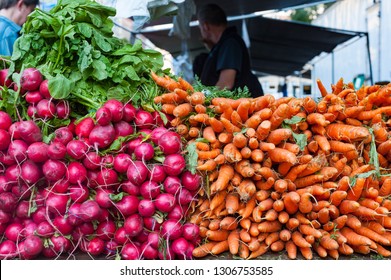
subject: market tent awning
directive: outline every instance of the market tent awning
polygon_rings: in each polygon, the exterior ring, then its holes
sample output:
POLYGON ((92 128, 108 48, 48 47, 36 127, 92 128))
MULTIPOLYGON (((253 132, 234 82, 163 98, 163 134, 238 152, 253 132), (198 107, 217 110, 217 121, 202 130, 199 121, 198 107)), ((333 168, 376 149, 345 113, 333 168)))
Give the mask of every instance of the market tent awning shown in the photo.
MULTIPOLYGON (((250 53, 253 70, 260 73, 282 76, 292 75, 296 71, 301 71, 304 65, 312 59, 323 52, 329 53, 338 45, 351 39, 357 36, 365 36, 367 33, 342 30, 338 30, 290 21, 279 20, 263 17, 255 17, 241 20, 232 21, 228 24, 237 26, 239 33, 242 29, 243 20, 246 22, 247 29, 250 41, 250 53)), ((178 38, 168 36, 169 30, 150 32, 143 34, 157 46, 168 51, 175 57, 182 53, 182 41, 178 38)), ((187 41, 187 45, 190 57, 194 58, 198 53, 207 52, 200 40, 200 35, 198 26, 191 27, 191 36, 187 41)), ((253 1, 256 2, 264 2, 262 1, 253 1)))

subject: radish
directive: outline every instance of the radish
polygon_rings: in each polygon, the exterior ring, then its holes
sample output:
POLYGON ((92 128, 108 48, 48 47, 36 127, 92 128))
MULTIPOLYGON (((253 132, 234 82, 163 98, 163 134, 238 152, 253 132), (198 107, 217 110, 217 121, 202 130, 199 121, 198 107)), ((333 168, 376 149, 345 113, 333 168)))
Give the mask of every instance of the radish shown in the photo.
POLYGON ((85 167, 79 162, 72 162, 68 165, 67 176, 67 177, 69 181, 71 184, 75 184, 84 182, 87 178, 87 171, 85 167))
POLYGON ((39 101, 36 106, 38 116, 42 118, 53 118, 56 114, 56 107, 54 103, 51 100, 47 99, 43 99, 39 101))
POLYGON ((142 217, 138 214, 133 214, 125 219, 124 223, 124 227, 125 231, 128 235, 132 237, 136 236, 143 231, 143 221, 142 217))
POLYGON ((179 192, 182 187, 181 185, 181 181, 178 177, 172 176, 167 176, 163 183, 164 190, 168 193, 175 195, 179 192))
POLYGON ((4 151, 4 150, 8 149, 9 145, 11 142, 11 136, 8 131, 4 130, 5 129, 0 129, 0 151, 4 151))
POLYGON ((115 222, 111 220, 106 220, 108 221, 101 222, 98 226, 96 230, 96 233, 98 237, 105 241, 108 241, 114 238, 114 235, 116 231, 116 227, 115 222))
POLYGON ((0 72, 0 86, 5 86, 9 88, 11 86, 12 82, 12 80, 11 79, 7 79, 8 73, 8 69, 1 69, 0 72))
POLYGON ((53 191, 57 193, 67 193, 69 189, 70 185, 69 181, 65 179, 61 179, 56 181, 55 181, 53 185, 52 190, 53 191))
POLYGON ((199 232, 200 234, 199 227, 195 224, 190 223, 186 223, 181 227, 183 228, 183 232, 182 234, 185 239, 191 242, 195 240, 199 237, 199 232))
POLYGON ((181 177, 181 181, 183 186, 190 191, 194 191, 198 189, 201 185, 201 180, 202 182, 201 176, 197 174, 193 174, 189 171, 184 171, 181 177))
POLYGON ((118 243, 113 240, 110 240, 106 242, 105 241, 105 245, 103 253, 109 256, 113 256, 117 254, 117 252, 119 252, 120 247, 118 243))
POLYGON ((16 208, 18 204, 18 199, 13 193, 9 192, 2 192, 4 193, 0 193, 0 210, 1 210, 7 213, 13 213, 16 208))
POLYGON ((3 260, 14 258, 17 256, 17 247, 15 242, 10 240, 5 240, 0 243, 0 259, 3 260))
POLYGON ((88 138, 91 132, 94 128, 95 126, 93 118, 89 117, 87 117, 85 118, 76 124, 75 129, 75 133, 77 137, 82 138, 88 138))
POLYGON ((29 121, 21 121, 19 125, 18 126, 18 131, 21 138, 25 141, 30 144, 36 142, 41 142, 42 140, 42 134, 40 128, 31 120, 29 121))
POLYGON ((115 206, 121 214, 125 217, 127 217, 137 212, 138 210, 139 200, 136 196, 132 195, 124 195, 121 200, 115 203, 115 206))
POLYGON ((0 193, 9 192, 10 192, 13 186, 13 184, 9 182, 8 178, 5 176, 0 174, 0 193))
POLYGON ((122 120, 126 122, 130 122, 134 120, 136 113, 137 109, 130 103, 126 103, 123 107, 123 116, 122 120))
POLYGON ((78 140, 72 140, 68 142, 66 146, 67 154, 74 159, 80 160, 80 159, 84 158, 89 148, 84 141, 78 140))
POLYGON ((110 195, 113 194, 113 191, 108 189, 99 189, 96 191, 95 200, 101 208, 111 208, 113 205, 113 203, 111 199, 110 200, 110 195))
MULTIPOLYGON (((14 122, 9 126, 8 130, 10 134, 12 139, 21 139, 21 137, 19 131, 19 127, 21 123, 22 122, 14 122)), ((5 116, 1 114, 4 112, 0 111, 0 127, 1 129, 1 124, 3 120, 2 119, 2 115, 3 117, 5 116)), ((5 130, 7 130, 6 128, 5 130)), ((8 116, 9 118, 9 115, 8 116)))
POLYGON ((31 256, 36 256, 40 254, 42 252, 43 248, 43 241, 38 236, 30 235, 29 237, 28 235, 24 241, 24 245, 22 250, 27 254, 31 256))
POLYGON ((49 146, 47 151, 48 155, 49 158, 55 160, 60 160, 65 158, 67 151, 66 147, 63 143, 59 142, 52 142, 49 146))
POLYGON ((47 221, 47 219, 51 219, 53 215, 52 213, 46 213, 46 208, 42 206, 39 206, 35 212, 31 214, 31 217, 33 221, 37 224, 39 224, 42 222, 47 221))
POLYGON ((24 236, 22 231, 24 229, 22 224, 18 222, 14 222, 6 226, 6 228, 4 234, 7 239, 12 241, 14 242, 18 242, 23 239, 24 236))
POLYGON ((0 210, 0 223, 3 224, 7 224, 12 218, 11 214, 9 213, 7 213, 2 210, 0 210))
POLYGON ((39 91, 42 96, 47 99, 50 99, 51 97, 51 96, 48 85, 48 80, 43 80, 40 85, 39 87, 39 91))
POLYGON ((177 203, 169 213, 168 212, 167 218, 170 219, 174 220, 179 221, 183 219, 185 215, 184 213, 184 209, 182 205, 178 204, 177 203))
POLYGON ((85 186, 78 184, 80 185, 73 185, 69 187, 69 193, 71 200, 77 203, 81 203, 87 200, 89 196, 89 188, 88 188, 85 186))
POLYGON ((164 127, 162 126, 159 126, 152 130, 151 134, 151 138, 152 142, 156 145, 158 145, 158 142, 161 136, 167 132, 169 131, 164 127))
POLYGON ((164 171, 163 166, 159 164, 153 164, 149 169, 151 170, 151 174, 150 174, 152 182, 153 181, 160 183, 164 181, 166 177, 166 175, 164 171))
POLYGON ((36 143, 32 143, 28 148, 26 152, 29 159, 36 163, 39 163, 44 162, 49 159, 48 153, 48 149, 49 145, 43 142, 34 142, 36 143))
POLYGON ((88 240, 87 248, 87 252, 92 255, 95 256, 99 255, 103 252, 105 243, 104 242, 103 240, 98 237, 94 237, 94 238, 89 241, 88 240))
POLYGON ((9 114, 5 112, 0 110, 0 129, 7 130, 9 129, 12 124, 12 120, 9 114))
POLYGON ((141 109, 138 109, 135 116, 134 122, 138 130, 139 129, 148 128, 152 128, 153 124, 153 118, 151 114, 151 113, 148 112, 141 109))
POLYGON ((140 187, 134 184, 129 181, 123 181, 120 186, 122 190, 130 195, 140 196, 140 187))
POLYGON ((73 139, 73 135, 71 130, 67 127, 61 127, 59 128, 54 131, 55 136, 52 141, 55 142, 59 142, 63 144, 64 145, 66 145, 73 139))
MULTIPOLYGON (((19 183, 13 186, 12 187, 11 192, 17 197, 21 200, 26 199, 27 201, 30 197, 32 192, 32 190, 31 186, 28 185, 23 182, 19 182, 19 183)), ((38 188, 38 185, 37 186, 38 188)))
POLYGON ((26 160, 26 161, 22 163, 21 168, 21 178, 28 184, 33 184, 37 182, 42 176, 42 170, 37 164, 30 160, 26 160))
POLYGON ((153 148, 152 144, 148 143, 144 142, 146 143, 142 143, 135 148, 134 153, 135 156, 137 160, 144 161, 148 161, 154 158, 154 146, 153 148))
POLYGON ((18 180, 21 174, 21 166, 17 164, 10 166, 6 169, 5 174, 5 176, 9 183, 16 183, 18 180))
POLYGON ((26 93, 25 98, 26 102, 30 103, 31 104, 36 104, 42 100, 43 98, 39 91, 30 91, 26 93))
POLYGON ((161 234, 162 238, 172 240, 178 239, 182 234, 182 228, 180 222, 175 220, 169 219, 165 221, 164 221, 161 227, 161 234))
POLYGON ((13 140, 9 145, 8 149, 8 153, 10 157, 15 159, 17 162, 21 162, 27 159, 27 153, 28 145, 25 141, 21 140, 13 140))
POLYGON ((54 228, 52 226, 49 222, 45 221, 43 221, 39 223, 36 230, 37 235, 41 236, 42 237, 51 237, 55 232, 54 228))
POLYGON ((171 246, 167 246, 169 247, 163 247, 159 248, 158 257, 161 260, 171 260, 175 259, 175 253, 172 251, 171 246))
POLYGON ((95 170, 101 167, 101 163, 102 159, 100 155, 99 155, 95 152, 88 152, 83 160, 83 163, 84 167, 90 170, 95 170))
POLYGON ((127 122, 121 120, 121 121, 114 123, 115 134, 115 138, 117 138, 122 136, 124 136, 122 137, 131 135, 134 133, 134 129, 132 125, 127 122))
POLYGON ((53 249, 58 255, 64 253, 69 252, 72 246, 70 240, 65 237, 61 235, 58 236, 54 235, 49 239, 51 244, 53 244, 53 249))
POLYGON ((153 248, 158 249, 159 245, 160 237, 158 232, 150 232, 148 235, 148 242, 153 248))
POLYGON ((54 159, 49 159, 43 164, 42 169, 43 175, 51 182, 56 182, 62 179, 65 175, 67 171, 66 167, 64 162, 54 159))
POLYGON ((33 105, 29 105, 27 109, 27 114, 30 118, 34 119, 38 117, 38 112, 36 106, 32 104, 33 105))
POLYGON ((63 235, 67 235, 71 233, 73 230, 73 226, 70 222, 68 217, 66 218, 63 216, 59 215, 54 218, 53 223, 54 228, 63 235))
POLYGON ((121 251, 121 258, 124 260, 138 260, 140 256, 140 249, 139 247, 132 243, 128 243, 124 245, 121 251))
POLYGON ((49 212, 56 214, 64 215, 67 209, 67 205, 69 197, 67 195, 63 194, 50 193, 46 199, 45 204, 49 212))
POLYGON ((73 227, 81 225, 83 222, 83 221, 80 216, 80 208, 81 204, 79 203, 74 203, 70 205, 70 206, 67 213, 68 215, 68 221, 73 227))
POLYGON ((99 149, 100 148, 105 148, 109 146, 114 140, 115 136, 115 130, 112 124, 104 126, 97 125, 93 128, 88 138, 91 144, 91 145, 95 146, 99 149))
POLYGON ((114 242, 115 240, 118 244, 122 245, 128 242, 128 238, 124 227, 119 227, 116 231, 114 235, 114 242))
POLYGON ((155 199, 160 193, 160 188, 159 184, 153 181, 145 181, 140 187, 140 193, 143 198, 148 199, 155 199))
POLYGON ((155 212, 155 206, 153 201, 148 199, 143 199, 139 202, 138 207, 138 213, 143 217, 147 217, 152 216, 155 212))
POLYGON ((167 132, 161 135, 158 141, 158 145, 161 150, 165 155, 169 155, 174 154, 180 152, 182 145, 182 143, 180 137, 177 133, 170 131, 167 132))
POLYGON ((96 112, 95 118, 98 124, 104 126, 110 124, 112 120, 112 115, 110 109, 106 107, 100 107, 96 112))
MULTIPOLYGON (((159 126, 164 126, 164 122, 159 112, 155 111, 151 113, 152 117, 153 117, 153 121, 154 125, 159 126)), ((162 114, 164 114, 163 112, 162 114)))
POLYGON ((111 169, 102 168, 98 173, 97 176, 96 180, 98 184, 98 186, 101 186, 107 188, 114 188, 118 186, 119 182, 119 180, 118 175, 116 171, 111 169))
POLYGON ((141 252, 141 257, 142 255, 145 259, 152 260, 156 259, 158 256, 158 251, 157 249, 152 247, 148 242, 144 242, 141 246, 140 248, 141 252))
POLYGON ((190 203, 194 199, 192 195, 188 189, 183 188, 182 187, 177 196, 178 203, 182 205, 185 205, 190 203))
MULTIPOLYGON (((15 158, 10 156, 9 153, 0 153, 0 163, 4 164, 6 166, 8 166, 16 164, 16 160, 15 158)), ((3 166, 1 167, 4 168, 3 166)))
POLYGON ((171 154, 167 156, 166 156, 163 162, 163 167, 166 174, 172 176, 177 176, 183 171, 186 166, 186 164, 185 160, 182 155, 178 154, 171 154))
POLYGON ((175 197, 171 194, 167 193, 160 193, 156 198, 154 202, 154 204, 158 210, 164 213, 168 213, 172 211, 176 203, 175 197))
POLYGON ((96 188, 98 186, 97 179, 98 175, 98 171, 94 170, 87 170, 87 181, 88 183, 90 188, 96 188))
POLYGON ((103 106, 104 107, 108 108, 111 111, 112 119, 113 122, 120 122, 123 117, 123 103, 120 102, 120 101, 113 99, 109 99, 111 100, 106 101, 103 106))
POLYGON ((29 211, 30 205, 29 207, 29 202, 24 200, 25 201, 20 201, 17 206, 15 210, 15 214, 17 218, 18 217, 24 219, 29 217, 29 211))
POLYGON ((43 79, 42 75, 38 69, 32 68, 27 68, 23 70, 20 80, 21 88, 27 91, 31 91, 39 89, 41 82, 42 84, 43 79))
POLYGON ((127 172, 127 177, 130 182, 134 184, 139 185, 143 183, 149 175, 150 173, 147 167, 143 162, 139 161, 133 161, 129 166, 127 172))
POLYGON ((171 242, 171 247, 174 253, 178 255, 184 255, 189 245, 188 241, 184 238, 183 237, 179 237, 178 239, 173 240, 172 244, 171 242))
POLYGON ((129 141, 127 144, 127 151, 129 155, 132 155, 136 147, 142 143, 142 138, 140 137, 129 141))
POLYGON ((55 110, 57 114, 57 118, 62 119, 68 119, 70 114, 70 106, 68 101, 66 100, 61 100, 56 104, 56 108, 55 110))
POLYGON ((81 219, 86 222, 97 220, 101 214, 101 209, 97 202, 93 200, 88 200, 84 202, 83 202, 80 207, 80 212, 79 214, 81 219))
POLYGON ((131 156, 127 154, 123 153, 120 153, 116 155, 114 159, 113 166, 116 171, 120 173, 126 173, 132 161, 131 156))

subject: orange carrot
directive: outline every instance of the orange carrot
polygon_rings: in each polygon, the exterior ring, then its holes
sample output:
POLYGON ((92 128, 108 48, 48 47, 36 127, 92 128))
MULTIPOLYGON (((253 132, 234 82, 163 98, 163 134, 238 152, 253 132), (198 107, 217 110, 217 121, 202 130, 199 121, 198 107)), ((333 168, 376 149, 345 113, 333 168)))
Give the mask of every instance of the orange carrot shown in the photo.
POLYGON ((242 101, 237 108, 237 112, 239 115, 243 123, 246 122, 249 116, 249 112, 251 105, 251 104, 250 100, 246 99, 247 100, 242 101))
POLYGON ((287 162, 292 164, 293 166, 297 161, 297 159, 295 154, 285 149, 277 148, 274 149, 269 151, 268 153, 272 161, 278 163, 287 162))
POLYGON ((206 160, 203 164, 197 166, 197 170, 202 171, 213 171, 216 167, 217 165, 215 161, 213 160, 215 159, 208 159, 210 160, 206 160))
POLYGON ((310 243, 308 243, 299 231, 294 231, 292 234, 292 240, 297 247, 302 248, 308 248, 312 247, 310 243))
POLYGON ((322 97, 325 97, 328 93, 326 89, 320 79, 317 79, 317 81, 316 79, 317 85, 322 97))
POLYGON ((205 96, 204 93, 200 92, 195 92, 188 96, 188 101, 189 101, 191 105, 204 104, 205 100, 205 96))
POLYGON ((299 227, 299 231, 304 235, 311 235, 315 237, 317 239, 322 237, 322 233, 319 230, 315 229, 309 225, 307 225, 301 224, 299 227))
POLYGON ((331 203, 336 206, 339 206, 342 201, 346 198, 347 194, 347 192, 339 190, 337 190, 333 192, 330 197, 330 203, 331 203))
POLYGON ((296 259, 297 255, 297 247, 294 243, 294 242, 290 240, 285 243, 285 248, 289 259, 296 259))
POLYGON ((239 162, 242 158, 241 154, 237 147, 234 146, 234 144, 230 143, 226 145, 225 145, 223 149, 223 153, 225 157, 226 161, 230 163, 239 162))
POLYGON ((184 103, 179 105, 173 110, 173 114, 175 117, 179 117, 182 118, 187 116, 193 111, 193 107, 188 103, 184 103))
POLYGON ((359 127, 348 125, 338 123, 334 123, 329 125, 326 127, 326 132, 328 136, 329 137, 335 140, 352 141, 357 141, 364 140, 370 138, 370 135, 368 129, 364 127, 359 127))
POLYGON ((274 144, 265 142, 260 142, 259 147, 259 149, 265 152, 271 151, 272 150, 276 148, 274 144))
POLYGON ((233 144, 238 148, 244 148, 247 144, 248 139, 247 138, 243 133, 238 133, 234 135, 233 140, 233 144))
POLYGON ((291 129, 283 128, 278 128, 280 129, 276 129, 270 132, 268 137, 267 138, 267 142, 277 145, 281 142, 286 140, 290 137, 292 136, 292 131, 291 129))
POLYGON ((217 156, 221 154, 221 150, 219 149, 214 149, 210 151, 197 151, 198 157, 198 159, 203 160, 207 160, 216 158, 217 156))
POLYGON ((280 213, 279 211, 278 221, 282 224, 286 224, 289 220, 289 214, 285 211, 281 211, 280 213))
POLYGON ((166 104, 162 104, 162 112, 167 113, 165 114, 173 115, 173 112, 176 107, 176 105, 175 104, 171 104, 165 103, 166 104))
POLYGON ((238 223, 236 218, 231 216, 227 216, 223 218, 220 223, 220 228, 224 230, 228 230, 230 231, 234 230, 238 227, 238 223))
POLYGON ((228 237, 229 233, 229 231, 225 230, 208 230, 206 234, 206 238, 209 240, 214 241, 226 241, 228 237))
POLYGON ((300 196, 300 195, 293 191, 286 194, 283 199, 286 212, 290 213, 288 214, 292 214, 296 213, 299 208, 300 196))
POLYGON ((273 113, 270 119, 271 127, 272 130, 276 129, 278 127, 282 124, 283 120, 288 119, 291 117, 291 111, 289 105, 285 104, 281 104, 281 105, 277 107, 277 108, 273 113))
POLYGON ((229 244, 227 240, 223 240, 214 245, 213 247, 211 251, 211 252, 213 255, 217 255, 222 253, 228 250, 229 248, 229 244))
POLYGON ((152 71, 151 72, 151 76, 157 85, 158 85, 170 91, 172 91, 176 89, 176 88, 180 88, 180 84, 172 79, 171 78, 161 77, 152 71))
POLYGON ((347 195, 346 199, 354 201, 357 201, 360 197, 364 188, 365 184, 366 178, 357 178, 356 181, 355 185, 350 189, 347 191, 347 195))
POLYGON ((186 91, 193 92, 194 90, 191 84, 185 80, 181 77, 180 78, 179 76, 178 81, 180 85, 182 90, 186 91))
POLYGON ((253 114, 252 116, 248 118, 244 124, 245 127, 250 128, 255 130, 259 125, 262 121, 262 119, 260 115, 258 114, 253 114))
POLYGON ((233 178, 234 174, 234 170, 232 166, 228 164, 225 164, 221 166, 219 170, 219 174, 218 178, 216 182, 216 190, 219 191, 226 189, 230 180, 233 178))
POLYGON ((245 206, 246 207, 239 210, 239 215, 243 216, 241 217, 244 218, 248 218, 252 214, 253 210, 256 205, 256 200, 254 196, 247 201, 247 202, 245 206))
POLYGON ((256 187, 252 180, 250 180, 246 179, 245 181, 244 179, 238 187, 237 191, 241 199, 245 201, 249 199, 254 195, 256 191, 256 187))
POLYGON ((215 117, 211 117, 209 118, 209 122, 210 126, 214 129, 212 130, 215 131, 217 133, 223 132, 224 128, 223 124, 217 119, 215 117))
POLYGON ((238 254, 239 248, 239 240, 240 242, 239 236, 239 232, 238 230, 234 230, 230 232, 227 239, 229 247, 229 250, 232 255, 234 255, 238 254))
POLYGON ((254 259, 264 254, 268 251, 268 247, 265 243, 261 243, 259 248, 258 249, 258 250, 251 252, 251 254, 245 259, 254 259))
POLYGON ((389 246, 391 243, 388 239, 366 227, 360 227, 355 229, 355 232, 372 240, 382 245, 389 246))
POLYGON ((225 191, 219 191, 215 193, 210 203, 210 209, 213 211, 215 209, 224 202, 225 196, 226 198, 227 192, 225 191))
POLYGON ((276 221, 269 221, 261 222, 258 226, 258 230, 261 232, 266 232, 270 233, 275 232, 280 230, 282 226, 282 225, 278 220, 276 221))
POLYGON ((212 248, 219 242, 207 242, 195 248, 192 253, 195 258, 201 258, 206 256, 211 253, 212 248))
POLYGON ((226 208, 229 214, 235 214, 239 208, 239 199, 238 195, 233 193, 229 193, 226 197, 226 208))
POLYGON ((225 118, 226 117, 221 117, 220 120, 224 127, 226 131, 230 133, 239 132, 241 131, 241 129, 233 124, 232 123, 230 120, 225 118))
POLYGON ((372 243, 370 239, 364 236, 360 235, 356 233, 351 229, 347 227, 343 227, 345 228, 340 229, 341 234, 347 239, 347 243, 350 245, 357 246, 365 245, 364 246, 372 245, 370 244, 372 243))
POLYGON ((271 122, 268 120, 263 120, 259 125, 256 130, 258 137, 258 139, 262 140, 266 139, 266 138, 269 134, 271 130, 271 122))

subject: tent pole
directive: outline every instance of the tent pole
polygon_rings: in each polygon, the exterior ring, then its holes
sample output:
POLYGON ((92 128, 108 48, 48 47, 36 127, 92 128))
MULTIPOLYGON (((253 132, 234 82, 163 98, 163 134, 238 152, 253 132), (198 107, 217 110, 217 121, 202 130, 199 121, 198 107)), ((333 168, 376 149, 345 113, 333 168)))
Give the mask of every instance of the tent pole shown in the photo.
POLYGON ((369 64, 370 77, 371 85, 375 84, 374 83, 373 79, 372 62, 370 52, 370 45, 368 33, 365 33, 366 38, 367 52, 369 64))

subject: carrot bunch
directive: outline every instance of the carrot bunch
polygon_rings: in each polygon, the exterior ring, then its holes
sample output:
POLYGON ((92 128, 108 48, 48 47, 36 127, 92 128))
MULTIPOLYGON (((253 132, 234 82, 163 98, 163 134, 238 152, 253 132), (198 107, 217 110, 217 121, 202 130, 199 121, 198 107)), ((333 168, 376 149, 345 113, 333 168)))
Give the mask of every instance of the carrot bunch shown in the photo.
POLYGON ((337 258, 341 255, 376 253, 386 257, 391 256, 390 246, 391 242, 391 177, 387 171, 391 157, 390 123, 391 107, 391 84, 386 86, 365 86, 356 91, 351 84, 345 84, 341 78, 329 93, 318 79, 318 86, 323 98, 318 103, 309 97, 303 98, 285 97, 276 100, 271 94, 256 98, 243 98, 236 100, 215 97, 207 106, 204 93, 195 91, 188 85, 184 86, 177 82, 177 88, 165 88, 171 91, 156 98, 155 102, 161 104, 164 113, 174 116, 171 123, 188 143, 194 143, 198 156, 197 170, 207 179, 190 221, 200 226, 200 234, 205 242, 193 251, 194 257, 200 258, 210 254, 217 255, 227 251, 244 259, 256 258, 268 252, 286 251, 289 258, 296 259, 298 252, 306 259, 312 259, 315 252, 321 257, 337 258), (165 98, 168 93, 176 98, 165 98))

